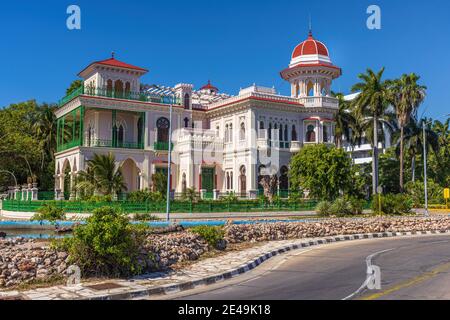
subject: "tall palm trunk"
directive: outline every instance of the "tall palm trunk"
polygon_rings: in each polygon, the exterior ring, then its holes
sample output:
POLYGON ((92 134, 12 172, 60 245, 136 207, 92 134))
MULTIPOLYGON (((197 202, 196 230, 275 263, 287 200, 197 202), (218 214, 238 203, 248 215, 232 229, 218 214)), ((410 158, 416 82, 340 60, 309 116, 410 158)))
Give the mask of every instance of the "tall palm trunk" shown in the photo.
POLYGON ((399 177, 400 191, 402 194, 404 187, 404 177, 403 173, 404 161, 404 140, 403 142, 404 136, 404 127, 402 124, 400 127, 400 173, 399 177))
POLYGON ((415 153, 414 156, 412 158, 412 182, 416 181, 415 180, 415 153))
POLYGON ((374 137, 372 161, 372 179, 373 187, 372 185, 373 190, 373 194, 377 195, 378 179, 378 127, 377 129, 378 123, 378 119, 375 115, 373 119, 374 123, 374 137))

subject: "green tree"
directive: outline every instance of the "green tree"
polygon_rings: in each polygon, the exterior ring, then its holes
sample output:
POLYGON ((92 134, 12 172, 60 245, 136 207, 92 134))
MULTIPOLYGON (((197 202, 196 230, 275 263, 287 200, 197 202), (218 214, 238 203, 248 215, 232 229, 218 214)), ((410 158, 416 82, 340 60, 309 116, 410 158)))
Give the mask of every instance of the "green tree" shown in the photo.
POLYGON ((372 188, 373 194, 377 194, 378 178, 378 129, 379 119, 383 117, 388 107, 389 87, 389 82, 381 80, 385 69, 383 68, 377 73, 370 69, 367 69, 366 73, 362 74, 358 76, 362 81, 356 84, 352 88, 352 92, 359 92, 358 97, 353 102, 357 114, 363 119, 369 116, 372 118, 373 128, 373 139, 372 143, 373 147, 372 176, 372 188))
MULTIPOLYGON (((411 169, 412 181, 416 180, 415 179, 416 165, 416 155, 423 155, 423 128, 425 125, 425 135, 426 139, 427 153, 432 149, 435 155, 439 153, 439 136, 431 127, 429 119, 422 119, 419 121, 412 121, 405 127, 404 131, 404 135, 403 142, 405 149, 411 158, 411 169)), ((400 153, 400 140, 397 144, 397 153, 400 153)))
POLYGON ((116 195, 128 189, 125 183, 121 169, 116 166, 115 156, 111 153, 107 155, 95 154, 92 160, 88 161, 88 166, 85 172, 81 173, 81 179, 76 188, 90 191, 94 190, 103 194, 104 195, 116 195))
POLYGON ((391 91, 390 100, 395 109, 398 124, 400 128, 399 147, 399 158, 400 162, 399 175, 399 182, 400 192, 403 192, 404 182, 404 130, 412 118, 411 116, 414 115, 425 98, 426 92, 426 87, 418 84, 420 77, 413 73, 409 74, 410 75, 405 74, 399 79, 392 81, 390 91, 391 91))
POLYGON ((162 195, 166 195, 167 189, 167 176, 160 172, 158 172, 152 175, 153 188, 153 191, 161 193, 162 195))
POLYGON ((74 80, 66 90, 66 95, 70 95, 73 92, 79 88, 83 85, 83 81, 81 80, 74 80))
POLYGON ((332 200, 339 196, 340 192, 348 193, 352 186, 352 176, 351 161, 347 154, 343 149, 320 144, 318 145, 306 146, 291 158, 290 169, 289 173, 291 185, 293 190, 306 189, 310 191, 310 197, 315 198, 332 200))
POLYGON ((350 102, 345 100, 343 93, 331 93, 339 100, 339 106, 336 114, 335 115, 335 142, 337 147, 339 148, 342 146, 342 142, 343 136, 346 140, 350 140, 350 129, 355 126, 356 119, 351 112, 350 102))

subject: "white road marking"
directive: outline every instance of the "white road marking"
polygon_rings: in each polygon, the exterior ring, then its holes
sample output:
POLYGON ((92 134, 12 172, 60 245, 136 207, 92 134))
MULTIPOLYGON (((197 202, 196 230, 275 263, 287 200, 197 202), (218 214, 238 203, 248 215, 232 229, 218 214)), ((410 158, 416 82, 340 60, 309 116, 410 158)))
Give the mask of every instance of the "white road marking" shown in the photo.
MULTIPOLYGON (((352 298, 358 294, 363 290, 365 289, 371 278, 370 279, 369 274, 366 279, 360 287, 354 292, 348 296, 342 299, 343 300, 348 300, 352 298)), ((368 268, 370 268, 372 265, 372 259, 376 256, 383 253, 391 251, 397 249, 395 248, 390 248, 392 249, 388 249, 376 252, 370 255, 365 259, 367 267, 368 268)))

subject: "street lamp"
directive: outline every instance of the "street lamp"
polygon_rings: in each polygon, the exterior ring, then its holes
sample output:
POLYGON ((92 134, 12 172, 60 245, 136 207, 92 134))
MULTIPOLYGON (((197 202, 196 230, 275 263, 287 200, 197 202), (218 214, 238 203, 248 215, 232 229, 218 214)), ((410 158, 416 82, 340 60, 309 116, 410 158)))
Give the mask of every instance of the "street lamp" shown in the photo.
POLYGON ((424 186, 425 206, 425 216, 429 216, 428 208, 428 204, 427 185, 427 161, 426 142, 426 133, 425 126, 430 122, 426 122, 424 119, 423 128, 423 143, 424 163, 424 186))

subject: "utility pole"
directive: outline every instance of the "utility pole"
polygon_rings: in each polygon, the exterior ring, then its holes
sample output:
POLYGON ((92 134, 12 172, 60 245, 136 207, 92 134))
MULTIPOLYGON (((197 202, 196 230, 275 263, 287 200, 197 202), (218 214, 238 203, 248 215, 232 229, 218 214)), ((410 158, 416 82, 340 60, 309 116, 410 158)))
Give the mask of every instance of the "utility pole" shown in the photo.
POLYGON ((428 216, 429 216, 428 208, 428 204, 427 185, 427 160, 426 141, 426 132, 425 127, 427 124, 427 123, 424 119, 423 128, 423 144, 424 164, 424 186, 425 206, 425 215, 428 216))
POLYGON ((166 216, 167 222, 170 222, 170 192, 171 162, 172 131, 172 117, 173 101, 171 101, 169 108, 169 134, 168 155, 168 168, 167 185, 166 206, 166 216))

